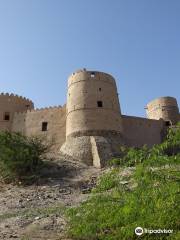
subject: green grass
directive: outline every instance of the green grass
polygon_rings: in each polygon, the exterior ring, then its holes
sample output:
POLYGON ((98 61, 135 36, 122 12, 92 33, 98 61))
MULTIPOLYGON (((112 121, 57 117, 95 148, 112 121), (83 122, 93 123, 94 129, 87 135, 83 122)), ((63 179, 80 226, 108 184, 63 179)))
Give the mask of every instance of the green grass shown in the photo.
POLYGON ((180 214, 180 190, 179 192, 180 175, 179 170, 180 156, 179 152, 180 148, 180 130, 173 132, 171 130, 165 142, 159 145, 155 146, 150 150, 145 147, 141 149, 124 149, 124 156, 120 159, 111 160, 111 165, 115 164, 114 168, 101 176, 96 187, 92 192, 90 198, 79 206, 68 210, 67 214, 69 221, 69 235, 72 239, 83 240, 130 240, 139 238, 135 235, 134 231, 137 226, 149 229, 173 229, 173 234, 143 234, 140 239, 180 239, 180 222, 179 218, 180 214), (132 170, 132 175, 122 175, 123 170, 132 170), (136 183, 135 188, 131 186, 136 183))

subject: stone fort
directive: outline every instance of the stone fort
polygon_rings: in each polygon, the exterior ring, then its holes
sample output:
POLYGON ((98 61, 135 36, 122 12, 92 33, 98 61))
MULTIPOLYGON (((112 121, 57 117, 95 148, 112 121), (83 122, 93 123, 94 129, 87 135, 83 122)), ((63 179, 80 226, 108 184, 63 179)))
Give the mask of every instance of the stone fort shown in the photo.
POLYGON ((110 75, 106 73, 94 71, 89 71, 83 69, 75 72, 68 78, 67 104, 63 106, 52 107, 40 109, 34 109, 34 105, 31 100, 12 94, 0 94, 0 130, 7 130, 13 132, 19 132, 27 136, 37 135, 42 136, 49 141, 54 140, 54 152, 58 152, 62 155, 71 157, 75 160, 82 161, 87 164, 99 167, 104 165, 106 160, 111 158, 120 154, 120 146, 139 147, 146 145, 150 147, 154 145, 162 142, 166 134, 168 127, 176 124, 180 120, 180 116, 177 102, 175 98, 171 97, 161 97, 154 100, 147 104, 146 108, 147 118, 123 115, 121 112, 115 79, 110 75))

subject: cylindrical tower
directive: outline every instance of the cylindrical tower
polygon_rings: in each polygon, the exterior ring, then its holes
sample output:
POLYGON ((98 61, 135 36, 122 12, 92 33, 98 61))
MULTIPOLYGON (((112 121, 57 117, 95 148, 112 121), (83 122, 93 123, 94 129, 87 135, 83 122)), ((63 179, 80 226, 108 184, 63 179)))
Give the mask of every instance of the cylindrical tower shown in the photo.
POLYGON ((14 114, 16 112, 23 112, 28 110, 29 109, 33 109, 34 107, 34 105, 32 101, 30 100, 17 95, 11 94, 5 93, 7 94, 2 93, 1 95, 0 93, 0 130, 11 130, 12 123, 14 114))
POLYGON ((85 69, 74 72, 69 78, 68 81, 67 106, 66 136, 76 137, 77 136, 85 136, 102 135, 107 132, 121 132, 121 114, 116 84, 114 78, 110 75, 102 72, 92 71, 87 71, 85 69))
POLYGON ((160 118, 166 121, 167 125, 169 125, 176 124, 179 118, 179 111, 177 102, 175 98, 171 97, 161 97, 159 98, 154 100, 147 104, 146 113, 147 111, 147 117, 150 119, 155 119, 159 120, 160 118))
POLYGON ((120 153, 120 147, 119 146, 122 141, 122 121, 120 108, 115 79, 110 75, 102 72, 92 71, 87 71, 84 69, 75 72, 69 77, 68 82, 67 104, 66 131, 66 141, 62 146, 60 150, 60 154, 66 155, 73 158, 74 160, 81 161, 89 165, 99 166, 103 166, 105 161, 120 153))

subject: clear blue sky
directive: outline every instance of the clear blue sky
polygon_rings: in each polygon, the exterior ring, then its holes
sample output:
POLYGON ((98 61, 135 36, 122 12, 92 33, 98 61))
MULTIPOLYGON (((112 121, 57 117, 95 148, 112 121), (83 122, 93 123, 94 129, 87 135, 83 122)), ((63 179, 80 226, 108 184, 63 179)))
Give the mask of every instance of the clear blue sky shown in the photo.
POLYGON ((36 107, 43 107, 52 105, 63 105, 66 101, 66 84, 67 78, 75 69, 84 68, 108 72, 116 78, 122 111, 126 115, 144 116, 145 112, 144 107, 150 100, 160 96, 171 96, 176 97, 180 106, 180 0, 174 0, 0 0, 0 92, 11 92, 28 97, 34 101, 36 107))

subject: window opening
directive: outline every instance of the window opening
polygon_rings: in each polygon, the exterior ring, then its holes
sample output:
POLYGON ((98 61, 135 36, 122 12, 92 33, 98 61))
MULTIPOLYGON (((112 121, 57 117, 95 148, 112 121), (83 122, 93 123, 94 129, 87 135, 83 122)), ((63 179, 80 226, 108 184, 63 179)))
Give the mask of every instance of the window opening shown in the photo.
POLYGON ((93 72, 91 72, 91 77, 94 78, 95 77, 95 73, 93 72))
POLYGON ((7 121, 11 120, 10 119, 10 113, 9 112, 5 112, 4 116, 4 120, 7 121))
POLYGON ((103 107, 103 102, 101 101, 97 101, 97 106, 99 107, 103 107))
POLYGON ((167 126, 171 126, 171 124, 172 126, 171 121, 166 121, 165 124, 167 126))
POLYGON ((42 131, 47 131, 48 123, 49 122, 42 122, 42 131))

